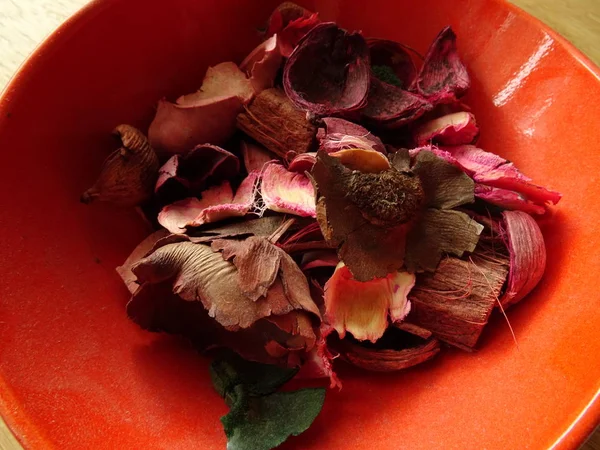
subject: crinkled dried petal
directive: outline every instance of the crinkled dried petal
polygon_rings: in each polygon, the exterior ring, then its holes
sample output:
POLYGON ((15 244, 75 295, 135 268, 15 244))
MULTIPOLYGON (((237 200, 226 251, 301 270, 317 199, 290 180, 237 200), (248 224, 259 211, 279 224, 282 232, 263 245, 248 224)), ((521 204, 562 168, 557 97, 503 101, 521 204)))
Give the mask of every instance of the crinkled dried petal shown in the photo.
POLYGON ((240 65, 240 69, 246 72, 256 95, 265 89, 272 88, 277 74, 281 66, 283 59, 279 47, 278 36, 274 35, 262 43, 249 54, 240 65))
POLYGON ((364 173, 379 173, 384 171, 390 169, 391 165, 388 159, 384 154, 374 150, 357 148, 351 148, 330 153, 330 156, 338 158, 344 166, 352 170, 357 170, 364 173))
POLYGON ((389 40, 373 38, 368 38, 367 42, 370 52, 370 61, 372 67, 381 66, 389 67, 393 72, 401 84, 401 88, 408 89, 411 85, 416 77, 417 71, 414 62, 406 47, 397 42, 389 40))
POLYGON ((269 18, 265 34, 267 38, 272 36, 277 33, 279 33, 291 22, 300 18, 306 18, 312 16, 314 13, 292 2, 287 1, 282 3, 275 9, 274 9, 269 18))
POLYGON ((356 148, 371 149, 385 154, 386 150, 384 145, 380 139, 365 128, 352 122, 338 118, 328 117, 322 119, 322 124, 317 133, 317 138, 319 141, 319 148, 329 153, 351 148, 356 148))
POLYGON ((332 362, 335 357, 329 348, 327 342, 327 337, 334 331, 332 327, 322 322, 319 330, 316 345, 306 356, 306 359, 295 378, 298 379, 307 379, 330 378, 330 389, 337 387, 342 388, 341 382, 334 371, 332 362))
POLYGON ((409 295, 412 306, 411 312, 406 320, 432 332, 436 337, 448 343, 467 350, 473 349, 493 309, 497 302, 508 272, 508 259, 501 254, 490 256, 476 254, 466 261, 451 257, 443 259, 434 273, 419 274, 415 285, 409 295))
POLYGON ((363 37, 357 33, 349 33, 333 23, 322 23, 313 28, 299 43, 289 58, 284 68, 283 81, 285 92, 297 107, 318 115, 329 115, 356 110, 364 107, 369 89, 369 79, 370 75, 368 47, 363 37))
POLYGON ((307 17, 300 17, 290 22, 279 34, 279 48, 282 56, 287 58, 291 55, 298 44, 313 28, 319 24, 318 14, 314 13, 307 17))
POLYGON ((249 103, 254 96, 254 91, 251 82, 235 63, 231 62, 223 62, 207 69, 201 88, 195 93, 182 96, 177 100, 177 104, 183 106, 192 105, 196 105, 204 101, 209 101, 216 97, 227 97, 234 96, 240 99, 243 104, 249 103))
POLYGON ((282 165, 273 163, 266 166, 262 176, 261 191, 262 198, 267 208, 274 211, 293 214, 305 217, 316 217, 315 193, 314 188, 310 180, 303 174, 292 172, 285 169, 282 165))
POLYGON ((522 211, 531 214, 544 214, 547 210, 542 206, 538 205, 526 199, 521 195, 516 192, 487 186, 480 184, 475 184, 475 196, 489 203, 500 207, 504 209, 522 211))
POLYGON ((287 219, 283 216, 282 215, 271 216, 231 223, 225 225, 219 224, 210 225, 198 230, 193 230, 188 233, 190 241, 200 243, 211 242, 217 239, 224 238, 240 238, 254 235, 255 236, 269 237, 281 227, 287 219))
POLYGON ((426 206, 441 209, 451 209, 464 204, 474 202, 474 183, 469 177, 459 169, 433 153, 424 149, 417 154, 412 171, 419 176, 425 195, 426 206))
POLYGON ((137 278, 131 270, 132 266, 148 254, 148 253, 154 246, 157 242, 168 235, 167 230, 159 230, 151 234, 142 241, 136 247, 122 265, 117 267, 116 270, 131 293, 135 292, 139 286, 137 282, 136 283, 137 278))
POLYGON ((505 231, 506 241, 510 256, 510 270, 506 290, 500 300, 503 306, 507 307, 521 301, 538 284, 542 277, 546 266, 546 249, 542 233, 537 223, 529 214, 519 211, 506 211, 502 213, 504 221, 503 226, 505 231))
POLYGON ((394 272, 383 278, 374 279, 367 282, 360 282, 354 279, 351 273, 344 264, 340 263, 334 273, 325 286, 325 319, 337 332, 342 339, 348 331, 358 340, 369 340, 374 342, 383 335, 388 326, 388 315, 392 321, 401 321, 410 312, 410 303, 407 299, 407 295, 415 283, 415 275, 402 272, 394 272))
POLYGON ((364 119, 376 127, 384 129, 393 129, 401 127, 414 121, 433 108, 431 103, 417 95, 372 77, 366 107, 361 110, 364 119))
POLYGON ((468 112, 456 112, 432 120, 418 127, 413 133, 416 144, 420 146, 432 143, 444 145, 457 145, 470 144, 474 143, 479 135, 479 128, 476 123, 474 115, 468 112))
POLYGON ((431 209, 424 210, 419 221, 408 234, 406 247, 405 264, 409 272, 420 271, 435 271, 443 255, 447 253, 462 257, 465 252, 473 252, 479 240, 479 235, 483 229, 481 225, 464 213, 458 211, 431 209))
POLYGON ((174 155, 160 168, 158 180, 155 187, 155 193, 162 198, 172 199, 176 197, 198 195, 209 185, 233 178, 239 171, 239 160, 236 156, 224 149, 215 145, 205 144, 196 147, 184 155, 174 155))
POLYGON ((244 141, 241 142, 241 151, 245 167, 248 173, 255 171, 261 171, 267 163, 277 159, 277 157, 263 147, 259 145, 244 141))
POLYGON ((390 372, 405 369, 417 365, 433 358, 440 350, 440 344, 438 340, 433 338, 426 341, 419 345, 398 350, 390 349, 381 349, 367 348, 346 340, 339 346, 343 358, 355 366, 367 370, 381 372, 390 372))
POLYGON ((466 67, 459 58, 456 46, 456 36, 450 27, 445 27, 438 35, 432 44, 426 56, 422 67, 412 88, 420 94, 426 97, 433 103, 442 103, 452 101, 466 93, 470 85, 470 79, 466 67))
POLYGON ((136 206, 141 205, 148 201, 152 195, 152 189, 158 176, 159 164, 158 157, 146 138, 140 131, 129 125, 119 125, 113 132, 121 141, 121 147, 110 154, 104 162, 99 176, 94 185, 83 193, 80 199, 82 203, 88 204, 96 200, 109 202, 123 206, 136 206))
POLYGON ((290 162, 288 166, 288 170, 290 171, 304 174, 306 172, 310 172, 316 161, 316 152, 308 152, 295 156, 290 162))
POLYGON ((385 277, 388 273, 396 271, 402 267, 404 259, 404 248, 407 229, 403 226, 392 228, 376 226, 363 217, 361 212, 348 198, 340 180, 345 176, 345 169, 339 160, 330 156, 323 152, 319 152, 312 174, 316 182, 319 194, 319 213, 317 217, 321 230, 329 245, 337 249, 339 258, 344 262, 357 280, 362 281, 385 277))

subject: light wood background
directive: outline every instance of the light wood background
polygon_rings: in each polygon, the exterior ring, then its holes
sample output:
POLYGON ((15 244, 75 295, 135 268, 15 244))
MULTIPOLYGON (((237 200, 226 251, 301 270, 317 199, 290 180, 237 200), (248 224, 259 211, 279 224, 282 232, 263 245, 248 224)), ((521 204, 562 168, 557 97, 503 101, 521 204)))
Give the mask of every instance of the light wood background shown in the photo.
MULTIPOLYGON (((69 16, 86 3, 88 0, 0 0, 0 90, 2 89, 23 61, 40 42, 69 16)), ((545 22, 568 39, 591 58, 596 64, 600 65, 600 0, 512 0, 514 3, 545 22)), ((21 448, 0 418, 0 450, 15 450, 21 448)), ((597 431, 580 450, 600 450, 600 431, 597 431)))

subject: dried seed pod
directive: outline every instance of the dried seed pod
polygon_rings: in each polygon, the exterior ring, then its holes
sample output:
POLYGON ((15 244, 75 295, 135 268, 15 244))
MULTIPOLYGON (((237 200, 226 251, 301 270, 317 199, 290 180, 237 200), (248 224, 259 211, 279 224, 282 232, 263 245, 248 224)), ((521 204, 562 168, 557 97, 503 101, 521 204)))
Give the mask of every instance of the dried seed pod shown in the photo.
POLYGON ((262 91, 248 109, 237 116, 237 127, 245 133, 263 145, 272 152, 281 157, 285 157, 289 150, 299 154, 311 151, 315 143, 317 128, 307 120, 305 113, 295 108, 292 103, 281 89, 272 88, 262 91))
POLYGON ((81 202, 88 204, 96 200, 105 201, 124 206, 135 206, 143 204, 152 196, 158 175, 159 163, 158 157, 145 136, 137 129, 128 125, 120 125, 113 131, 121 140, 122 146, 109 155, 103 164, 100 175, 95 184, 89 189, 85 191, 81 197, 81 202))

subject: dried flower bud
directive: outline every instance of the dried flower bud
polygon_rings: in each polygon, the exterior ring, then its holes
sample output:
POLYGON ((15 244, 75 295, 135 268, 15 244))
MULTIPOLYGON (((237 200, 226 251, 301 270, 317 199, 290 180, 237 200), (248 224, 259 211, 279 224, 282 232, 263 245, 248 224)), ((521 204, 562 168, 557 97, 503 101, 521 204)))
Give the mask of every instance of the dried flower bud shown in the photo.
POLYGON ((95 184, 81 195, 81 201, 87 204, 96 200, 105 201, 124 206, 136 206, 145 203, 152 195, 158 175, 159 163, 158 157, 143 134, 138 130, 128 125, 119 125, 114 132, 121 139, 122 147, 112 153, 105 161, 102 167, 100 175, 95 184))

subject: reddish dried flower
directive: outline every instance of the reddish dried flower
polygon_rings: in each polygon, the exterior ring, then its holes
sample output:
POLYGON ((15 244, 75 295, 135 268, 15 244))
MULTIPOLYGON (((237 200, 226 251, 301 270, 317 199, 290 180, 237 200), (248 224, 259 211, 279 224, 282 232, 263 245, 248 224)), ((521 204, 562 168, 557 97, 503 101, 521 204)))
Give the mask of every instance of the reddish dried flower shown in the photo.
POLYGON ((283 81, 286 94, 297 107, 308 111, 313 114, 324 116, 353 111, 362 108, 365 104, 369 88, 369 57, 367 43, 359 33, 349 33, 333 23, 322 23, 313 28, 300 42, 289 58, 284 68, 283 81))

